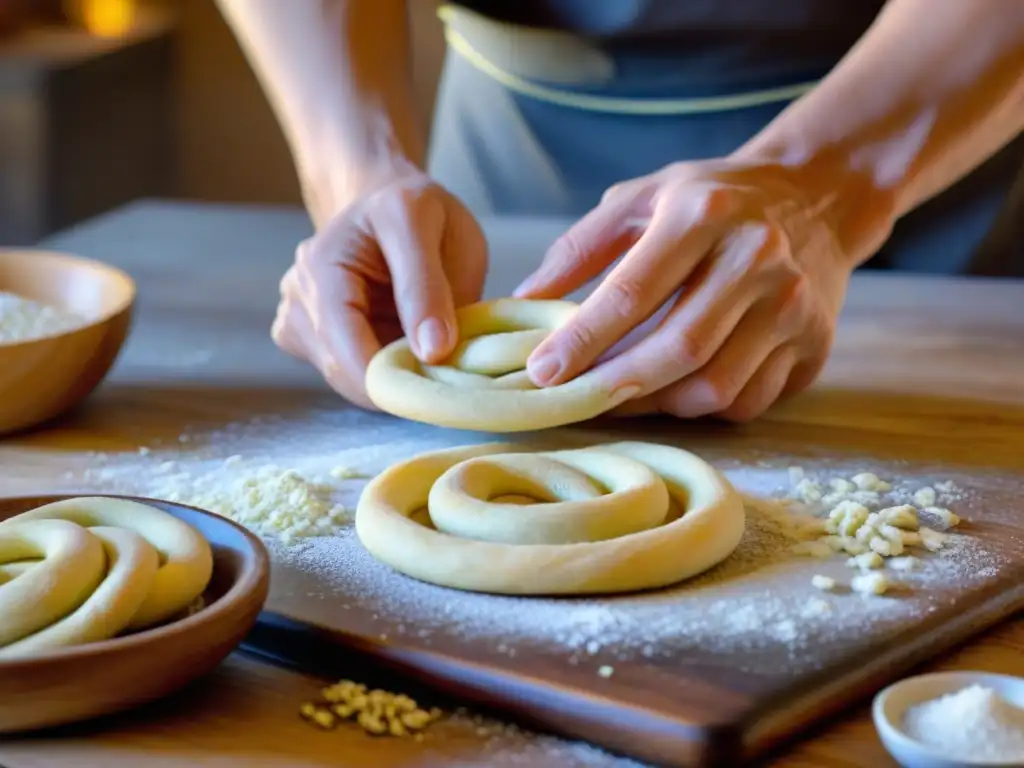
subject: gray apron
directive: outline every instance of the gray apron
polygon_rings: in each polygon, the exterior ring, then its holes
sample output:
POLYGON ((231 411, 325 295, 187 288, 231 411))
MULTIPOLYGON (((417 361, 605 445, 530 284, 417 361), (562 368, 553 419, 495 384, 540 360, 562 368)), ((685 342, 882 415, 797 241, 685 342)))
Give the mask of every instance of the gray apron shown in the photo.
MULTIPOLYGON (((449 48, 438 96, 430 153, 430 172, 478 214, 580 216, 594 206, 607 186, 646 174, 672 162, 728 155, 757 133, 791 102, 823 78, 871 24, 885 0, 519 0, 474 0, 442 8, 449 48)), ((925 272, 1024 276, 1024 135, 956 184, 901 219, 886 246, 866 266, 925 272)))

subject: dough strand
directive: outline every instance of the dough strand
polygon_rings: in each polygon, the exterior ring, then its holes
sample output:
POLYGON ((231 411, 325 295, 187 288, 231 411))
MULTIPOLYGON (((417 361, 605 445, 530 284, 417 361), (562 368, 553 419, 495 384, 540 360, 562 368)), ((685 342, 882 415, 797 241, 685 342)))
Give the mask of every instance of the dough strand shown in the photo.
POLYGON ((365 382, 369 398, 383 411, 415 421, 452 428, 509 433, 542 429, 591 419, 620 404, 592 373, 585 373, 561 385, 539 388, 532 384, 525 369, 527 358, 545 337, 569 320, 578 310, 578 305, 570 301, 501 299, 469 305, 456 310, 461 342, 444 365, 421 365, 406 338, 396 340, 379 351, 369 364, 365 382))
POLYGON ((0 660, 65 646, 93 642, 115 636, 127 626, 152 589, 159 565, 159 557, 155 548, 136 533, 122 528, 94 527, 88 532, 100 540, 106 553, 108 568, 105 577, 84 603, 69 615, 45 628, 5 647, 0 647, 0 660))
POLYGON ((568 595, 638 591, 677 583, 705 571, 732 554, 743 534, 745 519, 741 498, 722 475, 693 454, 674 447, 636 442, 623 442, 580 449, 535 453, 524 447, 501 443, 457 448, 427 453, 391 467, 368 484, 358 502, 355 523, 359 539, 373 556, 408 576, 443 586, 472 591, 524 595, 568 595))
POLYGON ((79 526, 60 520, 40 520, 0 526, 0 563, 38 557, 42 561, 0 587, 0 647, 17 641, 61 619, 82 604, 102 580, 106 569, 106 556, 100 541, 79 526))
POLYGON ((165 621, 187 608, 194 598, 204 590, 212 574, 212 554, 209 544, 195 529, 173 516, 151 506, 127 499, 104 497, 80 497, 47 504, 16 516, 0 523, 0 533, 6 526, 29 520, 65 520, 87 528, 98 526, 124 528, 140 535, 156 548, 162 560, 152 588, 127 628, 140 629, 165 621))

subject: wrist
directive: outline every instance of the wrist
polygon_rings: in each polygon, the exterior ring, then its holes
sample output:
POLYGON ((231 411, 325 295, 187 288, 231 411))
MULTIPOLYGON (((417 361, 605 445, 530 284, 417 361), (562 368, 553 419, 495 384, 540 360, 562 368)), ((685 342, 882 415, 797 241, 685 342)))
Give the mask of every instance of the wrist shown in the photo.
POLYGON ((376 131, 365 131, 361 141, 355 134, 341 131, 341 137, 308 139, 297 143, 294 153, 300 182, 306 203, 314 222, 318 227, 358 199, 398 179, 423 173, 417 137, 413 136, 402 141, 386 121, 380 120, 376 131))

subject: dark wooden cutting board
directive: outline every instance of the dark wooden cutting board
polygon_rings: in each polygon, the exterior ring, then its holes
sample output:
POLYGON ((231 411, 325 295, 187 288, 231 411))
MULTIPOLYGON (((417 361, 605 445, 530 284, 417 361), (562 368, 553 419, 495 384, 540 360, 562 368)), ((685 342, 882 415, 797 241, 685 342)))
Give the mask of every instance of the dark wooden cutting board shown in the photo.
MULTIPOLYGON (((670 766, 736 765, 767 753, 811 725, 862 700, 919 663, 973 636, 1024 606, 1024 476, 942 467, 757 451, 737 459, 735 445, 688 437, 686 445, 725 470, 742 491, 750 476, 760 486, 786 476, 786 467, 800 464, 810 476, 846 476, 868 467, 911 488, 951 479, 961 490, 961 499, 951 505, 965 520, 960 529, 972 553, 960 561, 949 557, 947 573, 877 599, 851 594, 822 595, 808 585, 814 573, 852 576, 840 557, 831 562, 793 557, 727 580, 714 577, 652 596, 609 598, 605 601, 560 601, 566 612, 636 606, 634 601, 656 599, 664 615, 691 610, 695 599, 714 608, 692 639, 667 637, 663 626, 647 654, 615 648, 619 633, 600 641, 597 654, 519 631, 503 643, 500 609, 492 632, 466 632, 465 622, 476 626, 492 619, 473 619, 473 601, 501 599, 454 592, 414 582, 381 566, 369 582, 366 573, 375 566, 354 539, 339 550, 336 567, 319 555, 315 570, 290 556, 275 557, 270 601, 246 649, 327 674, 361 678, 379 666, 467 701, 564 736, 582 739, 629 757, 670 766), (416 595, 440 606, 444 594, 464 605, 447 625, 434 619, 425 631, 416 595), (791 604, 790 616, 777 610, 762 632, 740 621, 760 602, 784 599, 791 604), (830 604, 831 616, 817 619, 817 630, 802 631, 802 608, 816 599, 830 604), (892 611, 867 610, 864 600, 891 601, 892 611), (744 631, 748 640, 728 645, 727 632, 744 631), (612 667, 610 677, 599 674, 600 667, 612 667), (713 639, 700 648, 700 637, 713 639)), ((507 611, 524 611, 524 624, 533 602, 514 598, 507 611)), ((558 610, 554 601, 542 601, 544 611, 558 610)))

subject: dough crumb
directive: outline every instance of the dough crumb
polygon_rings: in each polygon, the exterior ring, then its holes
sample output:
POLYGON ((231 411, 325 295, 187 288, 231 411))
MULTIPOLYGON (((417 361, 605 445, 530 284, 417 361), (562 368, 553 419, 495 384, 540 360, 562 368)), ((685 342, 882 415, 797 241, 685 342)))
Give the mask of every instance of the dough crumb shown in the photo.
POLYGON ((891 585, 884 573, 876 572, 871 572, 867 573, 863 573, 854 577, 851 582, 851 588, 856 592, 866 595, 881 595, 888 591, 891 585))
POLYGON ((820 590, 827 591, 831 591, 835 589, 836 585, 835 579, 824 575, 817 574, 812 577, 811 582, 812 586, 820 590))

